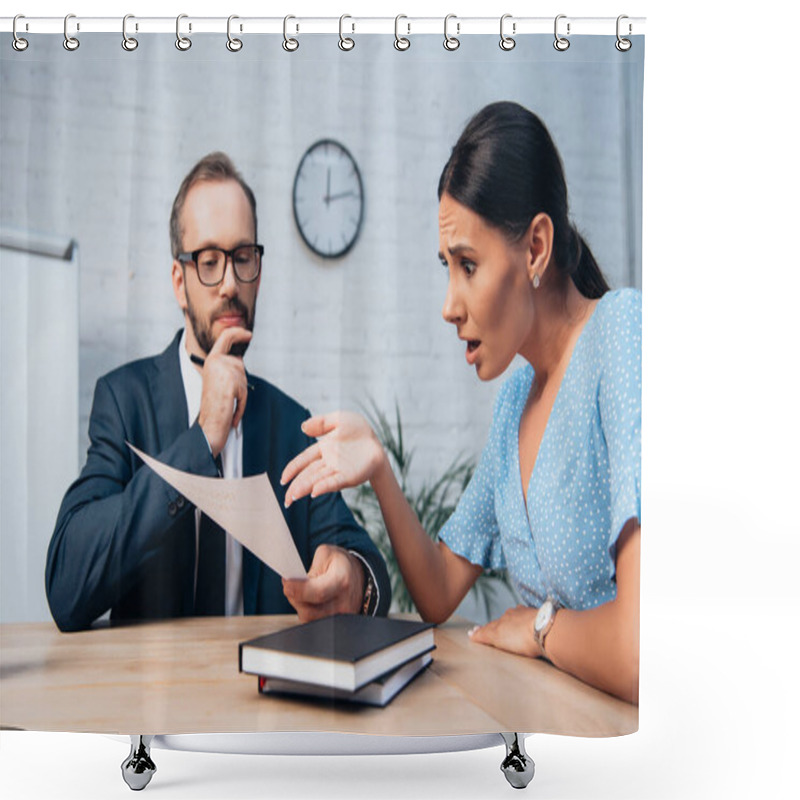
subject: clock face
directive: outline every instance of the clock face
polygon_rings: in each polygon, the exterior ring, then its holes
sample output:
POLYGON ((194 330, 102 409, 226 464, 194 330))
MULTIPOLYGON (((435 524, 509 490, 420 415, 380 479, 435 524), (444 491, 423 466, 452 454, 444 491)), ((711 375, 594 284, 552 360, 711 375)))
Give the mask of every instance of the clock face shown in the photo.
POLYGON ((358 168, 353 158, 344 146, 332 140, 321 140, 312 145, 306 152, 301 160, 295 178, 293 193, 293 208, 296 224, 303 239, 314 252, 325 258, 336 258, 344 255, 352 248, 359 234, 363 217, 363 186, 358 168))

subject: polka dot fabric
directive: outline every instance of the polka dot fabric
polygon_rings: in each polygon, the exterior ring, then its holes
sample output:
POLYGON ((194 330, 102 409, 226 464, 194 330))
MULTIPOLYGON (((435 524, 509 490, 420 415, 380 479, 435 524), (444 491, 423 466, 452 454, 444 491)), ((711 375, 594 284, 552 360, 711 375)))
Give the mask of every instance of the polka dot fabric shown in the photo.
POLYGON ((504 383, 496 400, 489 437, 473 478, 439 536, 452 551, 485 568, 506 568, 524 602, 537 607, 551 594, 566 608, 587 609, 612 600, 616 596, 615 556, 617 536, 628 519, 641 516, 641 293, 630 288, 608 292, 600 299, 576 343, 547 424, 527 490, 527 510, 522 492, 518 443, 519 421, 535 374, 530 364, 516 370, 504 383))

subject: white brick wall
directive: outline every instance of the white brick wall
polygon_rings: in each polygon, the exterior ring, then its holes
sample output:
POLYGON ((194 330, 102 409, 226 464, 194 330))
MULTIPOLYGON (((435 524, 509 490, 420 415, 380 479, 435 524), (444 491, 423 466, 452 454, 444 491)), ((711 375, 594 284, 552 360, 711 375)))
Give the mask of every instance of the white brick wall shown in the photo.
POLYGON ((608 38, 586 37, 560 55, 547 37, 524 37, 510 54, 497 48, 497 37, 465 37, 458 52, 446 53, 438 37, 416 38, 408 53, 396 53, 389 37, 359 37, 354 52, 342 54, 331 37, 305 37, 297 54, 284 54, 277 37, 249 38, 240 54, 228 54, 221 39, 198 37, 189 53, 177 53, 171 36, 141 37, 138 51, 125 54, 117 36, 87 35, 77 53, 65 53, 57 36, 35 42, 25 54, 2 48, 0 122, 2 183, 0 221, 4 225, 72 236, 79 241, 81 257, 80 328, 80 424, 82 453, 94 382, 100 375, 127 360, 162 350, 181 321, 171 290, 168 218, 172 200, 184 173, 202 156, 215 148, 227 151, 255 190, 259 206, 259 237, 267 249, 254 341, 247 358, 248 368, 274 382, 316 412, 354 406, 369 394, 388 412, 398 399, 420 478, 442 468, 459 452, 477 454, 482 446, 499 382, 483 385, 464 361, 462 346, 440 316, 447 278, 437 259, 437 183, 441 168, 467 119, 488 101, 513 98, 540 114, 550 129, 565 161, 574 218, 613 285, 640 283, 641 55, 619 55, 608 38), (309 253, 295 228, 291 208, 292 185, 298 161, 311 142, 324 137, 338 138, 357 158, 365 185, 366 209, 360 241, 344 259, 327 263, 309 253), (624 132, 633 118, 633 136, 624 132))

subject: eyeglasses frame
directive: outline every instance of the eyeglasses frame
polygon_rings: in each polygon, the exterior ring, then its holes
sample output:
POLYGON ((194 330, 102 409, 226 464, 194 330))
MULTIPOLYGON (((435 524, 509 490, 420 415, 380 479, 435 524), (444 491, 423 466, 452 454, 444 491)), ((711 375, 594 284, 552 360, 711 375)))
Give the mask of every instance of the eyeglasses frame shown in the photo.
POLYGON ((233 268, 235 278, 238 282, 248 284, 253 283, 258 280, 261 270, 261 262, 264 252, 264 246, 260 244, 254 243, 240 245, 230 250, 219 247, 203 247, 190 252, 179 253, 176 258, 182 265, 193 264, 197 271, 198 279, 203 286, 210 287, 216 287, 224 281, 229 259, 233 268), (225 265, 221 276, 219 280, 213 283, 205 283, 200 276, 200 271, 198 265, 198 260, 199 254, 208 250, 215 250, 223 253, 225 257, 225 265), (243 247, 250 247, 255 248, 258 253, 258 270, 255 276, 249 280, 241 278, 238 272, 235 260, 233 257, 235 252, 243 247))

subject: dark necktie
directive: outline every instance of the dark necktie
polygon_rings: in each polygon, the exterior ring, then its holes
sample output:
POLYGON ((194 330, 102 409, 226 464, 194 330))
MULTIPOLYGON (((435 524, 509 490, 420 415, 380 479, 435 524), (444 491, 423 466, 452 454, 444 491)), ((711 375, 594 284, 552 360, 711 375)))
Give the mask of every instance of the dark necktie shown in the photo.
MULTIPOLYGON (((226 533, 221 527, 202 512, 199 527, 197 581, 195 599, 195 616, 220 616, 225 614, 226 552, 226 533)), ((215 460, 220 477, 222 475, 222 461, 218 455, 215 460)))

